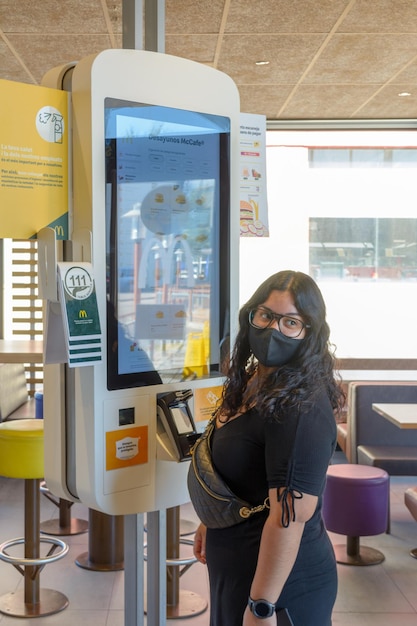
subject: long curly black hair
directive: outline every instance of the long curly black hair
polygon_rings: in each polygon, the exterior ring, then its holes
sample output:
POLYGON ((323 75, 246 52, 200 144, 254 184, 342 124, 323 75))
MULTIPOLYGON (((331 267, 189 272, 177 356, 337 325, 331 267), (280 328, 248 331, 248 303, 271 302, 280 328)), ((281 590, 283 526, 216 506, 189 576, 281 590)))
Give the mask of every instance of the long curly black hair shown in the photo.
POLYGON ((311 277, 301 272, 286 270, 272 275, 261 284, 239 313, 239 329, 234 346, 224 388, 221 408, 222 416, 226 420, 255 402, 258 409, 269 415, 279 415, 291 408, 296 408, 313 399, 315 394, 325 390, 336 413, 343 407, 345 396, 335 371, 334 347, 329 342, 330 330, 326 320, 326 308, 320 289, 311 277), (297 310, 309 328, 295 357, 287 364, 272 370, 263 381, 262 387, 256 394, 249 397, 245 393, 249 381, 256 369, 257 362, 250 348, 249 339, 249 312, 266 301, 273 290, 290 292, 297 310))

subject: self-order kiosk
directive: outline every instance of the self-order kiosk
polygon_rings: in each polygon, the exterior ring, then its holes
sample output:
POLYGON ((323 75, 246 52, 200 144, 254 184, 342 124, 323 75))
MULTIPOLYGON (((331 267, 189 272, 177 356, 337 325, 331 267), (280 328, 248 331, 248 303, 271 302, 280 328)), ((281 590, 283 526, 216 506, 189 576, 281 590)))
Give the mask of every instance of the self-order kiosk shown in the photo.
POLYGON ((51 242, 46 244, 46 265, 58 267, 49 280, 57 280, 58 289, 48 289, 46 340, 53 346, 55 328, 65 328, 67 358, 60 365, 51 358, 45 366, 45 477, 49 488, 55 495, 115 516, 168 509, 189 501, 186 485, 190 447, 219 400, 223 381, 221 372, 222 346, 233 333, 229 321, 237 319, 238 195, 238 157, 239 103, 237 88, 228 76, 207 66, 164 54, 134 50, 110 50, 82 59, 73 69, 71 91, 73 206, 73 235, 62 254, 50 251, 51 242))

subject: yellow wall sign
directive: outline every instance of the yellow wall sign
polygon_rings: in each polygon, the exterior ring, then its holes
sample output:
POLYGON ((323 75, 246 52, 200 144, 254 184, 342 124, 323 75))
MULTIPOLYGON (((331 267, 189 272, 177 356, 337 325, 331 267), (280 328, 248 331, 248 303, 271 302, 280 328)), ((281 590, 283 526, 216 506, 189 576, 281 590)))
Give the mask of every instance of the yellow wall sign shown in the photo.
POLYGON ((139 426, 130 428, 107 432, 106 435, 106 470, 108 471, 143 464, 148 462, 148 426, 139 426))
POLYGON ((58 239, 68 239, 68 93, 64 91, 10 81, 0 79, 0 238, 33 238, 40 229, 48 226, 54 228, 58 239))

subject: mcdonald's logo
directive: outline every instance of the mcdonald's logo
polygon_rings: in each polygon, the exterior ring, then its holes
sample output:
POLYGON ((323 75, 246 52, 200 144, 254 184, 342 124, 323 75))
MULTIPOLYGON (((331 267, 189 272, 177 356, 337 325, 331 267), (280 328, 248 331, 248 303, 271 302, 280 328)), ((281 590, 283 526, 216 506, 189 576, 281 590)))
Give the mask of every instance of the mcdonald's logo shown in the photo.
POLYGON ((87 314, 86 310, 82 309, 79 312, 79 318, 87 318, 87 314))
POLYGON ((59 236, 63 237, 64 235, 64 229, 62 225, 56 225, 54 228, 57 236, 59 236))

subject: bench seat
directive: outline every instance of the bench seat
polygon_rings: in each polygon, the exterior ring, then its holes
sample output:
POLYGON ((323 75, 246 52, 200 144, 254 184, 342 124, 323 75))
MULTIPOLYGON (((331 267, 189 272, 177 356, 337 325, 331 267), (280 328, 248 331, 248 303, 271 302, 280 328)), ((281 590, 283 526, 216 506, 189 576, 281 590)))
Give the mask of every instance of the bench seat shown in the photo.
POLYGON ((347 440, 347 435, 348 427, 346 422, 340 422, 338 423, 337 424, 337 442, 341 450, 346 454, 347 440))
POLYGON ((35 404, 35 399, 30 397, 28 393, 25 370, 24 365, 20 363, 0 363, 0 422, 21 419, 35 418, 36 413, 35 404))
POLYGON ((401 429, 373 410, 372 403, 417 403, 417 383, 409 381, 356 381, 350 383, 348 388, 347 413, 346 456, 349 462, 374 466, 385 470, 389 475, 406 476, 417 476, 417 429, 401 429))
POLYGON ((28 419, 35 418, 36 412, 36 402, 34 398, 28 398, 28 400, 26 401, 15 410, 6 417, 3 421, 8 421, 20 419, 28 419))
POLYGON ((383 469, 391 476, 399 475, 402 476, 417 476, 417 446, 394 446, 384 445, 380 446, 364 445, 359 445, 357 451, 359 464, 370 465, 383 469))

